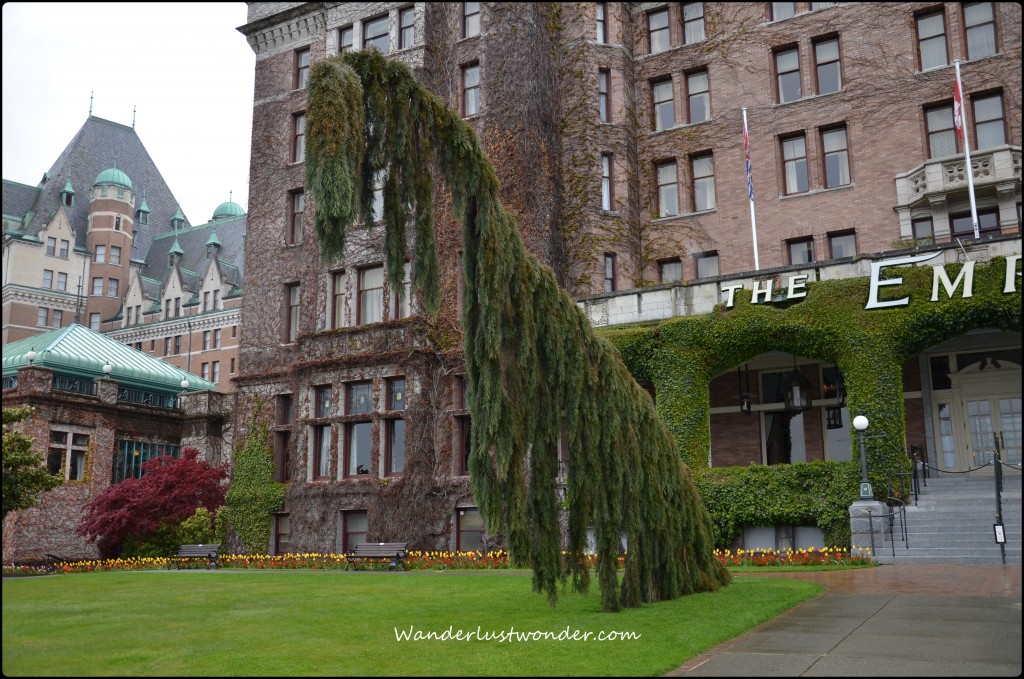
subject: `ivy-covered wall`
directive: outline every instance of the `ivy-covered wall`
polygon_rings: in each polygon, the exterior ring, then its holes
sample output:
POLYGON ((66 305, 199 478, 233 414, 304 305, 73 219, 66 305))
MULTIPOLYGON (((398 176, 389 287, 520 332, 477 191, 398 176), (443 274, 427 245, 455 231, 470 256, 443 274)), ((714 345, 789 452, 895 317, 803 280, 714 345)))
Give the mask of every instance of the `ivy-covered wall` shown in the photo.
MULTIPOLYGON (((885 278, 903 277, 902 285, 883 285, 878 296, 883 301, 910 296, 907 306, 867 310, 870 278, 853 278, 806 283, 807 297, 789 302, 752 304, 750 290, 738 290, 734 307, 717 306, 713 312, 702 316, 675 318, 653 325, 609 329, 603 333, 615 344, 634 377, 655 384, 658 412, 669 427, 687 464, 693 469, 703 491, 708 492, 732 481, 745 485, 752 478, 763 484, 772 472, 759 470, 748 477, 741 471, 714 474, 713 483, 706 474, 710 449, 710 414, 709 385, 712 378, 760 354, 778 350, 836 365, 845 377, 849 413, 869 418, 869 435, 882 437, 866 440, 869 474, 877 494, 883 493, 890 474, 906 470, 902 362, 931 346, 981 328, 1021 332, 1021 293, 1018 284, 1012 293, 1004 293, 1007 261, 1003 256, 984 264, 974 264, 973 296, 964 299, 962 285, 950 299, 940 282, 937 301, 932 301, 933 270, 931 266, 885 268, 885 278)), ((834 520, 815 507, 814 499, 802 496, 799 483, 785 491, 792 498, 773 511, 773 503, 761 503, 756 512, 715 503, 713 495, 705 498, 716 522, 719 545, 735 534, 738 526, 789 523, 798 515, 813 515, 827 535, 834 520)), ((963 263, 945 265, 948 280, 956 281, 963 263)), ((853 460, 859 460, 858 438, 853 436, 853 460)), ((788 470, 777 470, 776 475, 793 474, 788 470)))

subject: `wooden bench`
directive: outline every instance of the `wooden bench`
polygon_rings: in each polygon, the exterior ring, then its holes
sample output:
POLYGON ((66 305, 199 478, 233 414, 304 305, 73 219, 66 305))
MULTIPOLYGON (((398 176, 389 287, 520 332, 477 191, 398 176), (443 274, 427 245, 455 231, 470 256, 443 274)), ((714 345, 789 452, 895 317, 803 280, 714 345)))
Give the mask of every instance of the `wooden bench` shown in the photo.
POLYGON ((396 570, 400 564, 403 570, 406 570, 403 560, 407 554, 407 543, 366 543, 354 546, 355 548, 346 552, 346 571, 353 562, 368 560, 390 561, 389 570, 396 570))
POLYGON ((214 544, 184 544, 180 546, 176 554, 169 558, 168 566, 177 565, 178 560, 199 558, 206 559, 206 569, 218 568, 218 562, 220 543, 214 544))

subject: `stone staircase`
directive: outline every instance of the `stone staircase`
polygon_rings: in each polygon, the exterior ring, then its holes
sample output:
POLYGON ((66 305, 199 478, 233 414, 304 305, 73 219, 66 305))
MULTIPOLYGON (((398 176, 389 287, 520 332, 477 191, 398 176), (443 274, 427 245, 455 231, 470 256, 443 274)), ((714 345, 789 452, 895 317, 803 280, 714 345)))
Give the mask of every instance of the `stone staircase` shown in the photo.
MULTIPOLYGON (((993 528, 996 510, 994 476, 943 475, 927 479, 927 488, 922 485, 916 507, 912 500, 905 510, 909 547, 901 540, 899 525, 894 526, 895 546, 886 535, 884 544, 876 543, 876 560, 880 563, 955 564, 1002 564, 999 545, 995 541, 993 528)), ((1006 564, 1022 564, 1022 485, 1020 472, 1010 472, 1003 475, 1002 510, 1006 536, 1006 564)))

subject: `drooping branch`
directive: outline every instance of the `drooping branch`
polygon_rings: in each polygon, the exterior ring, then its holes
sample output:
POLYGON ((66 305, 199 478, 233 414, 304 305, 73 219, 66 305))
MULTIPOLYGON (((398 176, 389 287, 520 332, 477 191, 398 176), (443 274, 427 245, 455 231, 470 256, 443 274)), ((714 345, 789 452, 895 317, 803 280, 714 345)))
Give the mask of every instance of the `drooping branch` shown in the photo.
POLYGON ((406 253, 406 225, 414 223, 413 286, 422 296, 427 314, 435 314, 439 289, 431 218, 435 171, 451 192, 453 210, 463 224, 464 329, 468 400, 472 419, 470 469, 475 497, 490 532, 506 534, 512 559, 532 566, 534 589, 556 601, 558 584, 571 575, 574 589, 586 592, 590 577, 583 558, 588 531, 593 528, 599 559, 598 574, 605 611, 712 589, 728 581, 728 574, 712 556, 711 524, 693 484, 647 394, 634 381, 611 345, 593 333, 585 317, 548 269, 525 251, 516 223, 498 200, 498 179, 471 129, 437 97, 420 85, 406 67, 369 49, 315 64, 310 73, 306 148, 308 189, 314 194, 322 252, 336 257, 359 213, 364 223, 374 222, 373 191, 382 189, 388 276, 393 285, 401 284, 406 253), (556 491, 560 439, 567 459, 568 558, 562 559, 556 491), (628 546, 622 583, 618 584, 617 559, 624 537, 628 546), (321 221, 322 204, 332 211, 321 221))

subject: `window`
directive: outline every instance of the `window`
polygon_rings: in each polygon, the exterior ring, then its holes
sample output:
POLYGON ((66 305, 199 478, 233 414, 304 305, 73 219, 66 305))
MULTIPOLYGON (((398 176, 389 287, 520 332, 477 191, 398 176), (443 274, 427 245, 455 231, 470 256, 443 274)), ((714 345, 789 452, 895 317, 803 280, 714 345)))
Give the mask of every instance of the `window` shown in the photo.
POLYGON ((49 309, 45 307, 39 307, 37 314, 37 326, 47 327, 49 321, 49 309))
POLYGON ((977 149, 983 149, 1005 144, 1005 129, 1003 117, 1002 97, 1000 93, 973 99, 973 116, 977 149))
POLYGON ((108 279, 108 297, 118 297, 119 279, 108 279))
POLYGON ((912 235, 914 239, 921 241, 925 244, 929 244, 933 243, 933 236, 934 232, 933 225, 933 220, 931 216, 912 219, 912 235))
POLYGON ((785 181, 785 194, 805 193, 808 189, 808 174, 805 138, 803 134, 782 140, 785 181))
POLYGON ((846 185, 851 183, 847 143, 847 133, 845 127, 822 131, 822 147, 824 155, 825 184, 828 188, 846 185))
MULTIPOLYGON (((121 222, 122 218, 121 215, 115 215, 115 230, 121 231, 121 222)), ((123 193, 120 188, 118 191, 118 198, 122 197, 123 193)))
POLYGON ((302 221, 303 217, 305 200, 303 191, 299 190, 291 193, 289 203, 289 219, 288 244, 301 244, 303 239, 302 232, 302 221))
POLYGON ((139 478, 143 475, 142 466, 147 461, 163 456, 169 456, 175 459, 180 458, 180 447, 174 444, 170 444, 118 439, 115 444, 115 453, 111 481, 112 485, 118 483, 128 478, 139 478))
POLYGON ((405 262, 404 269, 403 282, 396 294, 392 294, 391 302, 392 306, 391 312, 392 316, 395 320, 405 318, 411 315, 411 263, 405 262))
POLYGON ((385 436, 385 475, 400 475, 404 473, 405 439, 405 420, 398 418, 386 419, 385 436))
POLYGON ((402 411, 406 409, 406 381, 404 377, 397 377, 389 380, 387 385, 388 401, 387 411, 402 411))
POLYGON ((294 401, 291 394, 281 394, 276 397, 275 420, 275 424, 279 426, 289 426, 293 424, 294 418, 294 401))
POLYGON ((926 125, 928 137, 929 157, 934 158, 955 154, 957 150, 956 134, 954 129, 952 105, 947 104, 925 110, 926 125))
POLYGON ((382 266, 363 269, 359 270, 358 313, 359 325, 379 322, 383 320, 383 293, 384 271, 382 266))
POLYGON ((616 291, 616 255, 613 253, 605 253, 604 258, 604 292, 616 291))
POLYGON ((964 21, 966 29, 968 59, 974 60, 993 55, 997 52, 993 6, 991 2, 963 3, 964 21))
POLYGON ((205 291, 203 295, 202 311, 205 312, 210 309, 210 291, 205 291))
POLYGON ((771 20, 776 21, 790 18, 796 15, 796 2, 771 2, 771 20))
POLYGON ((174 316, 178 318, 181 314, 181 298, 177 296, 174 300, 174 316))
POLYGON ((67 273, 62 272, 58 272, 56 280, 57 284, 56 289, 60 291, 67 291, 67 281, 68 277, 67 273))
POLYGON ((280 555, 287 554, 289 549, 290 525, 289 516, 285 514, 275 516, 275 532, 274 555, 280 555))
POLYGON ((683 43, 688 45, 705 40, 704 10, 704 3, 700 2, 683 4, 683 43))
POLYGON ((675 124, 674 101, 673 83, 671 79, 652 84, 652 91, 654 122, 654 130, 659 131, 672 128, 675 124))
POLYGON ((216 310, 220 305, 220 288, 213 290, 212 310, 216 310))
POLYGON ((92 277, 92 295, 103 295, 103 277, 92 277))
POLYGON ((51 317, 52 327, 57 328, 62 327, 62 316, 63 312, 59 309, 53 309, 51 317))
POLYGON ((370 413, 372 409, 372 382, 359 382, 346 385, 346 402, 345 415, 357 415, 370 413))
POLYGON ((388 17, 384 16, 379 18, 365 22, 364 25, 364 36, 363 49, 375 48, 384 55, 390 51, 388 17))
POLYGON ((947 65, 948 61, 943 11, 941 10, 917 16, 916 21, 920 67, 922 71, 947 65))
POLYGON ((602 209, 608 211, 612 210, 613 200, 612 167, 612 154, 602 154, 601 159, 602 165, 601 188, 601 205, 602 209))
POLYGON ((132 325, 133 321, 133 308, 129 306, 126 310, 127 314, 126 325, 132 325))
POLYGON ((55 430, 51 430, 47 462, 47 467, 50 474, 59 474, 64 469, 63 478, 68 481, 82 481, 85 477, 85 465, 90 439, 89 434, 55 430))
POLYGON ((608 69, 600 69, 598 73, 599 109, 599 121, 605 123, 610 122, 609 95, 609 91, 610 73, 608 69))
POLYGON ((106 245, 97 245, 94 254, 94 262, 99 263, 105 263, 106 259, 106 245))
POLYGON ((209 362, 203 362, 201 365, 201 377, 205 380, 209 380, 210 377, 209 362))
POLYGON ((607 43, 606 12, 606 3, 596 3, 596 41, 599 43, 607 43))
POLYGON ((299 322, 300 285, 296 283, 286 286, 287 302, 288 307, 286 319, 285 334, 285 338, 286 342, 296 342, 299 322))
POLYGON ((703 122, 710 119, 710 99, 708 74, 706 70, 692 73, 687 75, 688 108, 689 120, 691 124, 703 122))
POLYGON ((480 32, 480 2, 467 2, 463 4, 463 37, 466 38, 477 36, 480 32))
POLYGON ((696 270, 698 279, 714 277, 719 275, 719 257, 717 252, 706 252, 696 256, 696 270))
POLYGON ((484 524, 478 509, 474 508, 462 508, 457 510, 456 520, 457 526, 457 538, 456 551, 465 552, 473 551, 482 552, 484 548, 483 540, 484 524))
POLYGON ((676 165, 675 160, 657 165, 658 201, 658 217, 675 216, 679 211, 679 204, 676 165))
POLYGON ((231 337, 236 339, 237 335, 237 325, 233 325, 232 328, 231 337))
POLYGON ((415 9, 411 7, 400 11, 399 18, 399 49, 409 48, 414 44, 415 22, 415 9))
POLYGON ((829 235, 830 254, 832 259, 837 259, 851 257, 856 254, 856 238, 854 232, 844 232, 846 233, 832 234, 829 235))
POLYGON ((648 13, 649 51, 650 54, 657 54, 670 48, 669 14, 667 9, 654 12, 648 13))
POLYGON ((221 329, 215 329, 213 332, 213 337, 212 348, 216 349, 221 347, 221 329))
POLYGON ((304 162, 304 146, 305 126, 306 118, 304 112, 293 116, 294 124, 293 154, 292 158, 294 163, 304 162))
POLYGON ((799 51, 796 47, 776 52, 775 58, 778 88, 778 103, 784 103, 801 99, 801 87, 799 51))
POLYGON ((691 159, 693 182, 693 203, 695 211, 713 210, 716 206, 715 195, 714 176, 713 155, 696 156, 691 159))
POLYGON ((838 37, 815 42, 814 46, 816 63, 817 93, 821 95, 836 92, 842 89, 838 37))
POLYGON ((829 8, 835 6, 836 2, 811 2, 811 10, 819 10, 829 8))
POLYGON ((314 447, 313 476, 314 479, 321 479, 330 478, 331 425, 326 425, 313 426, 313 443, 314 447))
POLYGON ((342 513, 342 542, 341 551, 345 552, 353 550, 357 546, 366 543, 367 525, 367 513, 364 511, 346 511, 342 513))
POLYGON ((462 475, 469 475, 469 457, 471 449, 471 424, 466 399, 467 394, 466 390, 467 386, 465 376, 456 376, 453 392, 455 410, 460 413, 454 416, 458 438, 456 453, 460 453, 459 458, 459 467, 458 472, 462 475))
POLYGON ((89 318, 90 329, 96 332, 100 332, 101 314, 99 313, 90 313, 89 318))
POLYGON ((463 67, 463 116, 470 116, 478 114, 480 110, 480 68, 479 64, 472 64, 463 67))
POLYGON ((352 25, 339 29, 339 54, 344 54, 352 52, 353 50, 354 31, 352 25))
POLYGON ((789 254, 790 264, 796 265, 810 263, 815 261, 814 254, 813 239, 809 238, 788 241, 787 246, 789 254))
POLYGON ((310 64, 310 51, 308 47, 295 52, 295 89, 305 89, 306 83, 308 77, 310 64))
POLYGON ((42 283, 42 287, 49 289, 53 287, 53 271, 44 269, 42 283))
MULTIPOLYGON (((977 210, 979 232, 979 236, 996 235, 1001 234, 997 208, 977 210)), ((973 238, 973 225, 970 213, 951 215, 951 226, 953 238, 962 237, 973 238)))
POLYGON ((121 247, 115 246, 111 246, 110 255, 110 264, 115 265, 121 265, 121 247))
POLYGON ((314 388, 314 418, 326 418, 332 416, 333 402, 333 389, 331 385, 322 385, 314 388))
POLYGON ((236 372, 236 360, 234 357, 230 358, 230 374, 235 374, 236 372))
POLYGON ((332 328, 340 328, 344 326, 344 306, 345 284, 345 272, 332 272, 332 292, 331 325, 332 328))
POLYGON ((168 356, 172 355, 171 350, 171 343, 172 339, 169 335, 168 337, 164 338, 164 356, 168 356))
POLYGON ((180 355, 182 352, 182 335, 175 335, 173 339, 174 339, 173 346, 175 355, 180 355))
POLYGON ((55 256, 56 252, 56 239, 52 237, 48 237, 46 247, 46 256, 55 256))
POLYGON ((676 259, 662 261, 658 263, 659 271, 659 281, 664 282, 682 281, 682 265, 680 260, 676 259))
POLYGON ((203 331, 203 350, 209 350, 211 347, 211 331, 203 331))
POLYGON ((59 254, 60 258, 67 259, 69 251, 69 240, 60 240, 60 245, 59 254))
MULTIPOLYGON (((372 441, 372 423, 368 421, 350 423, 346 425, 347 434, 346 449, 346 465, 345 472, 346 476, 365 475, 370 474, 370 457, 372 441)), ((371 413, 372 405, 372 386, 370 382, 347 385, 346 414, 350 415, 371 413)))

